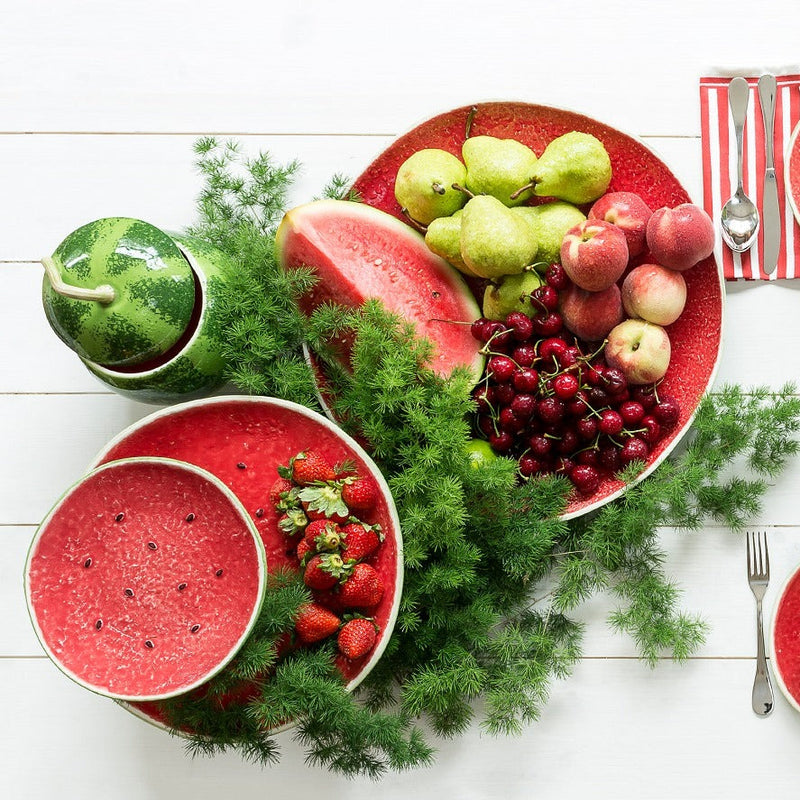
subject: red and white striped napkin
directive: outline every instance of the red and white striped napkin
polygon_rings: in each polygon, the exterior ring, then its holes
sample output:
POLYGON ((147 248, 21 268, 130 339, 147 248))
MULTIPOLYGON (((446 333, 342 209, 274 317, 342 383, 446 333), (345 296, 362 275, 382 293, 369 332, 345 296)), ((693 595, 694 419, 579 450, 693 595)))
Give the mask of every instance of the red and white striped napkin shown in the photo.
MULTIPOLYGON (((774 131, 774 157, 782 224, 782 237, 777 268, 770 276, 762 271, 760 256, 763 240, 763 229, 752 248, 744 254, 734 253, 717 238, 716 254, 721 262, 725 279, 766 280, 800 277, 800 231, 785 193, 784 174, 784 158, 792 133, 800 118, 800 74, 778 75, 774 131)), ((726 91, 732 75, 704 77, 700 80, 701 130, 704 201, 705 209, 716 223, 723 205, 736 188, 736 144, 726 91)), ((743 161, 744 191, 762 211, 762 184, 765 160, 765 138, 757 87, 758 77, 743 75, 748 81, 751 90, 743 141, 743 161)))

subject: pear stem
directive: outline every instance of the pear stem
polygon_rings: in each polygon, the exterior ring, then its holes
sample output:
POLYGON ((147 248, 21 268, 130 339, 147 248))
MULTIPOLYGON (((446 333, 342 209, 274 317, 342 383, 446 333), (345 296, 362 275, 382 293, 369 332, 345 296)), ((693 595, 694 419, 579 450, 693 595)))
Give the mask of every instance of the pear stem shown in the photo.
POLYGON ((514 200, 520 196, 523 192, 534 189, 538 182, 536 179, 532 179, 530 182, 514 191, 514 192, 510 194, 510 199, 514 200))
POLYGON ((406 208, 402 208, 401 211, 403 215, 406 219, 408 223, 418 231, 423 234, 427 231, 427 227, 416 220, 411 216, 406 208))
POLYGON ((64 282, 60 273, 52 257, 43 257, 40 262, 43 266, 54 291, 63 296, 74 299, 99 302, 104 305, 110 304, 115 298, 115 292, 112 286, 105 284, 92 289, 70 285, 64 282))
POLYGON ((452 189, 462 192, 470 198, 475 197, 475 194, 465 187, 460 184, 454 182, 451 186, 452 189))
POLYGON ((469 111, 466 119, 465 128, 465 138, 469 138, 471 135, 471 131, 474 119, 476 114, 478 110, 477 106, 472 106, 469 111))

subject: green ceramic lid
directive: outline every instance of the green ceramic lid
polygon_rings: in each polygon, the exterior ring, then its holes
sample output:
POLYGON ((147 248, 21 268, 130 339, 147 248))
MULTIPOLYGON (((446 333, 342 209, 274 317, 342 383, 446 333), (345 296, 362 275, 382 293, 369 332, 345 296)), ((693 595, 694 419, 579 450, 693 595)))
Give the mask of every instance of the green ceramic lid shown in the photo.
POLYGON ((51 259, 43 259, 46 270, 43 286, 43 305, 50 325, 61 339, 84 359, 106 366, 125 366, 142 364, 163 354, 176 344, 189 324, 195 304, 195 280, 190 265, 172 238, 154 226, 136 219, 114 217, 96 220, 75 230, 57 248, 51 259))

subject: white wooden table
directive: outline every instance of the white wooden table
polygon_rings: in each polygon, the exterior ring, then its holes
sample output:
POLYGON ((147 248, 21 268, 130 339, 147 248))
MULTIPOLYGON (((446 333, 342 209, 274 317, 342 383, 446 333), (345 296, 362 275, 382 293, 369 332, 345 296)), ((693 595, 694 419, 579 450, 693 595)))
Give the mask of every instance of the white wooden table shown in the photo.
MULTIPOLYGON (((0 31, 0 598, 0 796, 7 798, 217 798, 373 796, 377 787, 368 780, 347 781, 304 765, 302 751, 287 735, 281 764, 262 771, 235 756, 191 760, 180 743, 67 680, 44 656, 27 619, 21 585, 23 558, 38 521, 111 436, 153 409, 105 391, 48 329, 40 304, 41 258, 78 225, 101 216, 137 216, 170 230, 190 224, 200 181, 193 168, 192 141, 202 133, 231 134, 253 152, 267 148, 281 162, 297 157, 305 166, 292 194, 297 203, 312 198, 336 171, 353 176, 397 134, 437 111, 481 100, 516 99, 572 108, 639 135, 664 158, 694 197, 701 197, 698 78, 708 65, 779 67, 800 58, 796 0, 645 3, 575 0, 568 3, 406 2, 382 17, 379 3, 359 2, 136 2, 24 1, 4 3, 0 31)), ((434 768, 385 779, 378 790, 384 798, 542 798, 590 796, 622 798, 797 797, 800 780, 800 716, 779 696, 772 717, 759 720, 749 708, 755 649, 754 604, 745 580, 743 538, 713 525, 695 536, 664 529, 669 571, 685 589, 685 608, 700 612, 712 626, 706 645, 683 667, 665 660, 653 671, 638 661, 633 645, 604 624, 610 605, 602 596, 587 604, 585 653, 572 678, 556 685, 542 719, 517 738, 490 738, 475 728, 455 741, 442 741, 434 768)), ((720 381, 777 386, 800 373, 800 284, 729 285, 720 381)), ((765 602, 769 620, 781 579, 800 561, 800 462, 796 461, 770 490, 756 527, 769 531, 774 578, 765 602)))

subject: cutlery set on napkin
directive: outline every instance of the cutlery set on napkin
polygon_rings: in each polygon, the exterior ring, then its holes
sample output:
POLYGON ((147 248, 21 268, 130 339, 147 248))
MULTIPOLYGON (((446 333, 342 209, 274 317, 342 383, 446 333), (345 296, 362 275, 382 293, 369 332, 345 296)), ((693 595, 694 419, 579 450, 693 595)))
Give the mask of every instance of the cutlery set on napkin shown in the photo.
POLYGON ((717 252, 726 279, 771 279, 800 277, 800 233, 786 195, 784 168, 787 148, 800 121, 800 74, 776 76, 767 72, 759 77, 727 76, 703 77, 700 82, 701 126, 704 195, 703 204, 712 219, 720 221, 721 241, 717 252))

